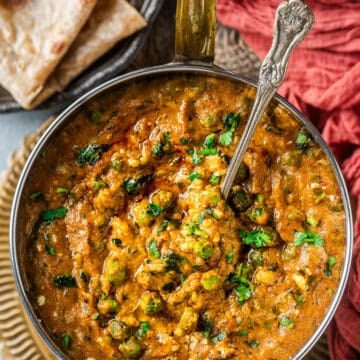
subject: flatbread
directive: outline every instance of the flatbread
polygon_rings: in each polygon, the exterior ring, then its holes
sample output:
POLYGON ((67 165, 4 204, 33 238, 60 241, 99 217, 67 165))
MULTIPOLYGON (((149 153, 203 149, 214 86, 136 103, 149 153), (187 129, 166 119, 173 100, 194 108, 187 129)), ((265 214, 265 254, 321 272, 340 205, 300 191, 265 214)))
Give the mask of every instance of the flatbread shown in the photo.
POLYGON ((28 107, 31 102, 40 92, 45 82, 65 53, 87 20, 96 3, 96 0, 0 0, 0 84, 11 93, 14 98, 24 107, 28 107))
POLYGON ((119 41, 127 37, 146 26, 146 21, 137 10, 124 0, 99 0, 93 12, 88 21, 51 77, 49 78, 40 94, 36 97, 30 105, 32 109, 56 92, 62 91, 70 82, 97 59, 115 45, 119 41))

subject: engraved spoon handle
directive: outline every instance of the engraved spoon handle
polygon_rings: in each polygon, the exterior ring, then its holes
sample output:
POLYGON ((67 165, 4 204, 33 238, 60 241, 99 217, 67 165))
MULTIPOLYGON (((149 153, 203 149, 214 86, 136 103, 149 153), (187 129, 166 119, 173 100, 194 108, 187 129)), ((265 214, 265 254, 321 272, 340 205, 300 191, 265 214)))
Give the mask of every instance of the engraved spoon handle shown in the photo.
POLYGON ((263 62, 260 69, 258 85, 255 101, 248 120, 241 138, 229 165, 221 190, 225 200, 229 195, 240 164, 251 140, 258 123, 264 111, 278 88, 282 83, 284 79, 290 54, 294 49, 305 37, 313 25, 314 17, 312 12, 306 4, 301 0, 290 0, 280 4, 276 12, 273 42, 270 50, 263 62))

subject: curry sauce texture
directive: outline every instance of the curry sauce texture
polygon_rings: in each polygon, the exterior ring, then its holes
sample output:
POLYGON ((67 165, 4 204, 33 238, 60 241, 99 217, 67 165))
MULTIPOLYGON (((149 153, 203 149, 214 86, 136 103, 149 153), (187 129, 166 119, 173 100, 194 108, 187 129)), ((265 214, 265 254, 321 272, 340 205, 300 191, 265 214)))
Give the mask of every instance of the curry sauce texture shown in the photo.
POLYGON ((263 117, 240 168, 228 203, 221 197, 220 186, 249 114, 255 90, 239 83, 198 76, 175 76, 133 84, 95 99, 83 107, 42 152, 27 184, 28 191, 24 204, 27 217, 26 235, 29 240, 26 269, 29 295, 53 339, 68 357, 74 359, 288 359, 296 354, 317 328, 326 313, 338 284, 342 268, 345 237, 345 218, 340 191, 326 155, 291 113, 274 101, 263 117))

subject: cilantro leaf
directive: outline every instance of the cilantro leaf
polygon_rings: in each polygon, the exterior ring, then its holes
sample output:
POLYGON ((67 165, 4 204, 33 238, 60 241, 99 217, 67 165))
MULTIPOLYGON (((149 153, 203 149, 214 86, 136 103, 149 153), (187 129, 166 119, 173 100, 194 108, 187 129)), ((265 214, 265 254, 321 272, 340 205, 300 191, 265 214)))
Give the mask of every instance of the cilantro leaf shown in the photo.
POLYGON ((252 283, 248 280, 248 277, 250 272, 250 268, 247 266, 241 263, 238 267, 236 273, 234 274, 235 273, 230 274, 229 279, 230 283, 237 284, 234 288, 233 290, 236 295, 237 295, 239 305, 240 304, 242 304, 252 296, 253 291, 254 287, 252 283))
POLYGON ((158 245, 155 239, 151 239, 148 244, 147 247, 149 251, 150 256, 154 257, 155 258, 160 258, 161 256, 160 252, 158 248, 158 245))
POLYGON ((285 316, 282 316, 280 320, 280 326, 282 327, 293 328, 295 324, 294 325, 294 321, 289 318, 285 316))
POLYGON ((180 227, 178 226, 180 225, 176 222, 172 220, 166 219, 165 218, 158 228, 157 231, 158 234, 164 231, 168 226, 169 225, 171 224, 172 225, 176 228, 180 227))
POLYGON ((140 322, 139 327, 136 331, 135 336, 139 339, 144 338, 149 330, 150 330, 150 323, 147 321, 143 321, 145 322, 140 322))
POLYGON ((311 140, 311 138, 310 136, 305 129, 302 129, 298 134, 295 143, 296 148, 303 150, 307 149, 308 146, 311 140))
POLYGON ((127 179, 122 183, 122 187, 127 193, 131 195, 135 195, 139 193, 143 185, 150 182, 152 179, 152 175, 150 174, 144 174, 137 179, 131 178, 127 179))
POLYGON ((45 244, 45 249, 49 255, 55 256, 56 254, 55 248, 52 246, 47 245, 49 244, 45 244))
POLYGON ((228 252, 227 254, 226 252, 226 261, 227 263, 231 263, 232 262, 234 258, 234 254, 232 252, 228 252))
POLYGON ((219 185, 221 180, 221 176, 215 175, 216 174, 211 174, 208 180, 209 180, 209 183, 214 186, 217 185, 219 185))
POLYGON ((224 116, 223 121, 222 119, 224 126, 225 130, 234 132, 238 127, 240 122, 240 114, 238 113, 234 113, 230 112, 224 116))
POLYGON ((161 205, 154 203, 149 203, 147 207, 147 213, 155 217, 159 216, 164 210, 164 209, 161 205))
POLYGON ((51 209, 43 211, 41 214, 41 216, 42 220, 48 222, 46 223, 50 223, 56 219, 60 219, 65 217, 68 211, 69 210, 63 207, 61 207, 59 208, 51 209))
POLYGON ((53 280, 54 285, 58 288, 71 287, 77 287, 76 281, 74 277, 70 275, 57 275, 53 280))
POLYGON ((33 193, 29 196, 30 200, 35 201, 40 200, 43 196, 44 195, 40 192, 35 192, 33 193))
POLYGON ((62 337, 64 348, 67 349, 69 348, 71 341, 70 335, 66 333, 65 333, 61 335, 63 336, 62 337))
POLYGON ((194 223, 187 223, 185 224, 188 228, 187 236, 188 235, 195 235, 204 238, 208 238, 209 236, 209 234, 203 230, 199 228, 198 224, 194 223))
POLYGON ((316 233, 311 231, 306 231, 308 232, 296 232, 294 238, 294 245, 296 246, 300 246, 304 244, 304 243, 308 243, 309 245, 318 246, 323 246, 324 242, 322 238, 319 234, 316 233))
POLYGON ((196 179, 200 179, 202 177, 201 174, 194 172, 189 175, 189 179, 192 181, 196 179))
POLYGON ((205 139, 203 143, 203 146, 206 148, 214 148, 215 146, 215 134, 211 134, 209 135, 205 138, 205 139))
POLYGON ((58 187, 56 190, 56 193, 63 194, 69 194, 70 191, 66 188, 62 187, 58 187))
POLYGON ((169 132, 164 132, 161 140, 153 147, 152 152, 155 156, 157 159, 161 159, 165 154, 170 154, 172 151, 171 141, 170 134, 169 132))
POLYGON ((220 133, 219 141, 221 145, 226 146, 230 146, 233 140, 233 131, 227 131, 221 134, 220 133))
POLYGON ((266 233, 261 230, 257 229, 259 230, 254 230, 250 232, 243 230, 240 231, 240 235, 243 243, 254 247, 257 248, 265 247, 266 246, 271 242, 271 238, 270 234, 266 233))
POLYGON ((204 159, 204 157, 200 154, 198 152, 196 148, 192 149, 189 149, 188 152, 192 157, 192 161, 194 165, 200 164, 204 159))
POLYGON ((324 270, 325 275, 329 276, 332 275, 332 268, 337 262, 336 258, 331 256, 328 259, 328 261, 325 269, 324 270))
POLYGON ((78 152, 78 156, 76 161, 79 166, 82 167, 86 164, 88 164, 91 166, 95 165, 95 163, 99 160, 103 153, 105 151, 108 149, 108 145, 103 145, 89 144, 87 147, 79 149, 75 148, 78 152))

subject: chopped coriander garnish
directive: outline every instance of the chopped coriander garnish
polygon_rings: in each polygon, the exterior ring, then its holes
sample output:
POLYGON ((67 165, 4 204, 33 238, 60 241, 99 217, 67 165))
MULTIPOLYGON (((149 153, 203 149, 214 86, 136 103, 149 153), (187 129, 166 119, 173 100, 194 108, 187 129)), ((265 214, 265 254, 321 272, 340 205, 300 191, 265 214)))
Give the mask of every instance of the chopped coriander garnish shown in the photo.
POLYGON ((165 218, 158 228, 157 231, 158 234, 164 231, 170 224, 177 228, 178 228, 179 224, 176 222, 172 220, 166 219, 165 218))
POLYGON ((188 152, 192 157, 192 161, 194 165, 200 164, 204 159, 202 155, 200 154, 199 153, 196 148, 192 149, 189 149, 188 152))
POLYGON ((304 305, 305 301, 301 295, 299 294, 294 294, 293 296, 297 304, 297 305, 302 306, 304 305))
POLYGON ((201 174, 194 172, 189 175, 189 179, 192 181, 196 179, 200 179, 202 177, 201 174))
POLYGON ((228 252, 227 254, 226 252, 226 262, 228 263, 232 263, 232 262, 234 258, 234 254, 232 252, 228 252))
POLYGON ((49 255, 55 256, 56 254, 55 248, 52 246, 47 245, 49 244, 45 244, 45 249, 49 255))
POLYGON ((249 281, 247 277, 249 276, 250 268, 247 266, 241 263, 238 267, 236 273, 234 273, 230 274, 229 279, 230 283, 234 284, 238 284, 234 287, 233 292, 237 295, 239 304, 242 304, 251 297, 253 290, 253 284, 249 281))
POLYGON ((248 285, 251 284, 247 280, 245 284, 245 282, 242 282, 233 289, 234 293, 237 295, 239 304, 242 304, 251 297, 252 293, 252 290, 250 286, 248 285))
POLYGON ((62 187, 58 187, 56 190, 56 193, 63 194, 69 194, 69 190, 66 188, 62 187))
POLYGON ((174 271, 180 274, 179 263, 183 264, 187 264, 188 263, 187 259, 186 259, 183 257, 174 253, 170 252, 163 257, 165 259, 166 267, 166 271, 174 271))
POLYGON ((209 234, 203 230, 199 228, 198 224, 194 223, 187 223, 185 224, 188 228, 187 236, 188 235, 195 235, 204 238, 208 238, 209 236, 209 234))
POLYGON ((86 164, 88 164, 91 166, 95 165, 95 163, 99 160, 103 153, 108 147, 108 145, 102 145, 90 144, 87 147, 79 149, 77 148, 74 149, 78 151, 78 156, 76 161, 78 165, 82 167, 86 164))
POLYGON ((60 219, 65 217, 68 211, 66 208, 62 207, 59 208, 51 209, 43 211, 41 214, 41 216, 42 220, 48 222, 46 223, 50 223, 56 219, 60 219))
POLYGON ((62 333, 62 337, 64 348, 67 349, 68 349, 71 343, 71 339, 69 334, 65 333, 63 335, 62 333))
POLYGON ((244 244, 252 246, 256 248, 259 248, 267 246, 271 241, 271 236, 267 233, 266 233, 261 230, 255 230, 248 232, 244 230, 240 230, 240 234, 242 241, 244 244))
POLYGON ((58 288, 71 287, 77 287, 76 281, 74 277, 70 275, 57 275, 53 280, 54 285, 58 288))
POLYGON ((337 262, 336 258, 331 256, 328 258, 328 263, 329 267, 333 267, 337 262))
POLYGON ((122 187, 127 193, 131 195, 135 195, 139 193, 143 185, 150 182, 152 179, 152 175, 150 174, 146 174, 141 176, 137 179, 131 178, 127 179, 122 183, 122 187))
POLYGON ((160 258, 161 256, 160 252, 158 248, 158 245, 155 239, 151 239, 148 244, 147 247, 149 251, 150 256, 154 257, 155 258, 160 258))
POLYGON ((213 342, 216 342, 224 340, 226 337, 226 332, 221 332, 216 336, 211 338, 212 343, 213 342))
POLYGON ((221 176, 213 174, 211 174, 208 180, 209 180, 209 183, 214 186, 217 185, 219 185, 221 180, 221 176))
POLYGON ((295 143, 296 148, 303 150, 307 149, 308 146, 311 140, 311 138, 310 136, 305 129, 302 129, 298 134, 295 143))
POLYGON ((300 246, 304 244, 304 243, 308 243, 309 245, 318 246, 323 246, 324 242, 322 238, 319 234, 316 233, 311 231, 306 231, 308 232, 296 232, 294 238, 294 245, 296 246, 300 246))
POLYGON ((202 155, 208 156, 210 155, 214 155, 218 154, 218 150, 215 147, 215 134, 209 134, 205 139, 202 145, 203 145, 204 149, 199 150, 199 154, 202 155))
POLYGON ((224 146, 230 146, 233 140, 234 133, 239 125, 240 119, 240 115, 238 114, 232 113, 228 113, 223 119, 224 129, 225 127, 225 132, 222 133, 219 138, 219 142, 224 146))
POLYGON ((159 216, 164 210, 164 209, 161 205, 154 203, 149 203, 147 207, 147 213, 155 217, 159 216))
POLYGON ((230 131, 234 131, 238 128, 240 121, 240 117, 239 113, 234 113, 230 112, 224 116, 223 121, 222 119, 224 126, 225 130, 230 131))
POLYGON ((214 209, 210 208, 207 208, 207 209, 200 213, 200 215, 198 217, 198 224, 201 224, 203 222, 205 214, 206 215, 207 215, 214 218, 214 219, 219 220, 219 216, 215 213, 214 209))
POLYGON ((215 146, 215 134, 209 134, 205 139, 203 143, 203 146, 206 148, 214 148, 215 146))
POLYGON ((147 321, 142 321, 144 322, 140 322, 138 329, 136 331, 135 336, 139 339, 144 338, 149 330, 150 330, 150 323, 147 321))
POLYGON ((29 196, 30 200, 35 201, 41 199, 43 196, 44 195, 40 192, 35 192, 33 193, 29 196))
POLYGON ((328 259, 328 261, 325 269, 324 270, 325 275, 329 276, 332 275, 332 268, 337 262, 337 261, 335 257, 330 256, 328 259))
POLYGON ((163 133, 162 139, 153 147, 152 152, 155 156, 157 159, 161 159, 165 154, 169 154, 173 151, 172 150, 170 138, 170 133, 168 132, 164 132, 166 133, 163 133))
POLYGON ((290 317, 282 316, 280 320, 280 326, 282 327, 293 328, 294 326, 294 321, 289 318, 290 317))
POLYGON ((233 140, 233 132, 231 131, 226 131, 220 135, 219 140, 220 144, 224 146, 230 146, 233 140))

